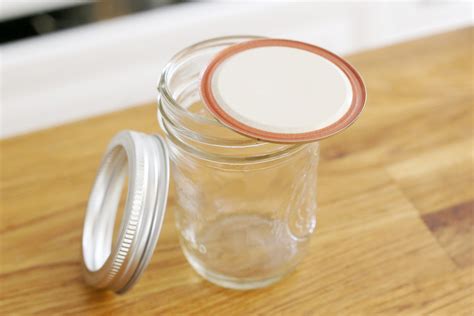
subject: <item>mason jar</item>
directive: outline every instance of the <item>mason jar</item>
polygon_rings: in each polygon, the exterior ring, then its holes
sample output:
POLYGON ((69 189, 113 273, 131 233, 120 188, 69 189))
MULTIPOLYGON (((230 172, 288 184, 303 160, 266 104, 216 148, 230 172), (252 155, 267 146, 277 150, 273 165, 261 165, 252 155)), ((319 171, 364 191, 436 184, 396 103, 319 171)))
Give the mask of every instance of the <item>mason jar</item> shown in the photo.
POLYGON ((204 278, 223 287, 238 289, 252 289, 266 286, 277 281, 294 269, 308 249, 310 237, 316 226, 316 188, 319 142, 290 144, 272 143, 243 136, 218 122, 204 105, 200 94, 199 85, 201 74, 216 53, 231 45, 254 39, 254 37, 224 37, 198 43, 178 53, 166 66, 159 81, 158 118, 160 125, 165 133, 170 157, 172 185, 174 189, 174 200, 169 205, 173 211, 182 249, 190 265, 204 278))

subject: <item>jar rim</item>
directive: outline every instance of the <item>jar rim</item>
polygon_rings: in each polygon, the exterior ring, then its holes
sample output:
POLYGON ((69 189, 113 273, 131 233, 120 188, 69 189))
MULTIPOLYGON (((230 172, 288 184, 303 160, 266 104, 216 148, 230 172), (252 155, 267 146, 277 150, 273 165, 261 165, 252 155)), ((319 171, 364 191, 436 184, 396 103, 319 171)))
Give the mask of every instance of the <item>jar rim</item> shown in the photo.
POLYGON ((184 108, 179 105, 177 101, 173 98, 168 83, 170 78, 170 74, 175 66, 180 64, 180 59, 191 53, 206 47, 215 45, 221 42, 230 41, 234 42, 241 39, 249 40, 265 38, 261 36, 247 35, 234 35, 232 36, 226 36, 213 38, 198 42, 180 51, 171 58, 166 65, 163 70, 160 77, 157 88, 159 94, 166 98, 166 99, 172 107, 183 115, 195 121, 198 121, 202 123, 218 126, 222 126, 222 124, 215 120, 207 118, 185 110, 184 108))
POLYGON ((249 137, 238 132, 226 126, 215 119, 206 117, 189 111, 180 104, 175 98, 170 88, 170 82, 175 71, 189 60, 193 56, 199 56, 198 52, 207 48, 211 48, 221 45, 232 45, 241 41, 258 39, 264 37, 245 35, 219 37, 199 42, 180 51, 172 57, 163 70, 157 86, 158 93, 158 119, 161 126, 165 133, 170 134, 173 142, 178 141, 185 147, 187 151, 199 152, 205 159, 224 161, 232 163, 239 161, 255 162, 260 161, 266 161, 284 157, 308 144, 306 143, 286 144, 282 143, 270 142, 249 137), (254 148, 262 148, 262 153, 255 155, 244 157, 236 157, 222 156, 218 154, 195 148, 182 139, 182 136, 192 140, 202 145, 208 145, 214 147, 220 147, 241 149, 254 148), (237 138, 220 138, 213 135, 202 135, 186 126, 178 126, 174 120, 178 119, 213 127, 219 127, 234 132, 237 138), (266 148, 273 145, 277 146, 270 150, 266 148), (177 134, 181 137, 177 137, 173 134, 177 134))

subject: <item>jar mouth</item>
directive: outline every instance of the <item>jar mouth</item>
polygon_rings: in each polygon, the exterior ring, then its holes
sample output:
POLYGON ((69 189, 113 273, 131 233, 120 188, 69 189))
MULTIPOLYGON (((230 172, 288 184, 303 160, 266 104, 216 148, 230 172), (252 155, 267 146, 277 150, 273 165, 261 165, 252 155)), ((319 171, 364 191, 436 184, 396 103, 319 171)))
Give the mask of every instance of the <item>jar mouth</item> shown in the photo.
MULTIPOLYGON (((169 88, 169 83, 174 70, 182 64, 185 57, 208 47, 229 45, 235 44, 237 42, 265 38, 260 36, 244 35, 238 35, 236 36, 231 36, 219 37, 199 42, 184 49, 179 52, 172 57, 163 70, 159 81, 157 89, 161 96, 165 98, 172 107, 181 114, 195 121, 210 125, 223 126, 222 124, 214 119, 207 118, 188 111, 181 106, 179 104, 172 95, 173 95, 169 88)), ((204 71, 204 69, 200 72, 204 71)))
POLYGON ((304 143, 291 144, 275 143, 255 139, 241 134, 217 121, 203 104, 199 87, 201 77, 210 61, 216 54, 226 47, 241 42, 263 38, 258 36, 226 36, 199 42, 177 53, 168 63, 163 70, 157 88, 159 93, 158 100, 158 120, 162 128, 172 141, 182 147, 187 151, 212 160, 234 162, 243 160, 248 161, 266 160, 286 156, 302 147, 304 143), (189 108, 196 103, 200 103, 206 114, 192 112, 189 108))

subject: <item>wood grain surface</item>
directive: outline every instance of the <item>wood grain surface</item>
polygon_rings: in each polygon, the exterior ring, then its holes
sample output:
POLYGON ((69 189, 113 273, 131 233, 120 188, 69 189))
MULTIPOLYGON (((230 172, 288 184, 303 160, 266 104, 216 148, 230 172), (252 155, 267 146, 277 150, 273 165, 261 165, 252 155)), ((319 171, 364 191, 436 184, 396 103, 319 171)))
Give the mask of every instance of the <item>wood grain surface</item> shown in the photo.
POLYGON ((171 212, 167 213, 162 234, 150 265, 137 286, 125 296, 93 290, 84 284, 81 276, 80 245, 84 211, 93 179, 105 146, 115 133, 125 128, 157 133, 156 109, 153 103, 99 117, 1 141, 1 221, 0 225, 1 259, 0 283, 1 291, 0 315, 53 314, 78 314, 239 315, 474 315, 473 207, 474 203, 473 178, 473 27, 367 52, 348 57, 365 78, 368 89, 368 103, 359 121, 345 132, 322 142, 318 197, 319 201, 318 228, 312 240, 310 252, 294 273, 282 281, 266 289, 243 292, 223 289, 204 281, 189 266, 180 250, 171 212))

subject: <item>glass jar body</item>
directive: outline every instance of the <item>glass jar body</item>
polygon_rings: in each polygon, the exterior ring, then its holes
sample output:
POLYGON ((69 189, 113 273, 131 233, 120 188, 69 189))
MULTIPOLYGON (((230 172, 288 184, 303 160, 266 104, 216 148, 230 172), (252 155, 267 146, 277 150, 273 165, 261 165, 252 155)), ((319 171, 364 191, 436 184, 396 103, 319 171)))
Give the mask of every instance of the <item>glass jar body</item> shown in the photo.
POLYGON ((184 253, 191 264, 200 274, 214 282, 227 287, 253 288, 267 285, 277 280, 292 270, 303 256, 308 246, 309 238, 316 225, 315 211, 316 207, 316 170, 318 157, 317 144, 308 145, 292 155, 278 160, 249 165, 225 165, 200 159, 188 154, 171 142, 172 175, 175 189, 174 213, 184 253))
POLYGON ((209 281, 228 288, 247 289, 262 287, 275 282, 294 269, 307 250, 310 237, 316 226, 316 176, 319 154, 319 143, 294 145, 269 143, 251 139, 236 133, 214 120, 201 103, 199 93, 199 76, 216 52, 230 45, 249 39, 245 37, 232 37, 207 41, 191 47, 175 56, 165 69, 160 82, 159 121, 166 134, 169 146, 175 197, 172 206, 184 254, 195 270, 209 281))

